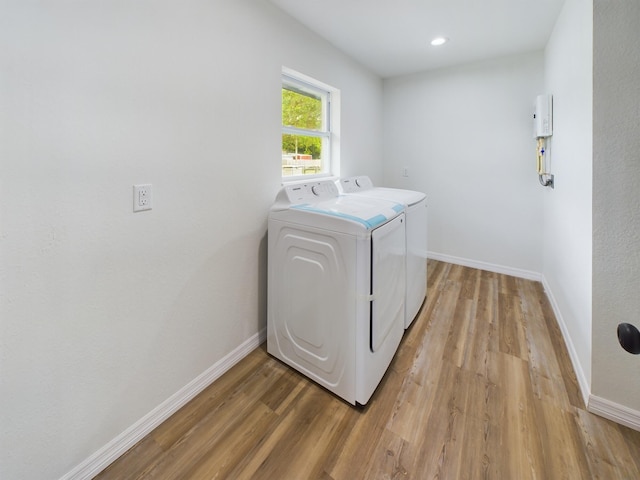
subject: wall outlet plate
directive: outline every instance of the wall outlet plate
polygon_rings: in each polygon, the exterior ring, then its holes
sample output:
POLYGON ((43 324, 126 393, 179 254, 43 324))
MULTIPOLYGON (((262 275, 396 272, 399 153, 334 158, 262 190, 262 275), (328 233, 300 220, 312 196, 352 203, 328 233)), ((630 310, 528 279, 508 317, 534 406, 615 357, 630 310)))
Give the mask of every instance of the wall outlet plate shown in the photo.
POLYGON ((133 186, 133 211, 135 212, 148 210, 152 209, 152 184, 140 184, 133 186))

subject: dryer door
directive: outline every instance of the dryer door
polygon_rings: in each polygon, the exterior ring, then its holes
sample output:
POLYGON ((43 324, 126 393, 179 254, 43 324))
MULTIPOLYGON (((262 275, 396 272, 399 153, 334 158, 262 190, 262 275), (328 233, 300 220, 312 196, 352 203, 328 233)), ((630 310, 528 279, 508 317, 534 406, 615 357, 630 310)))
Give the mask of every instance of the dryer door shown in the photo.
POLYGON ((406 228, 407 242, 407 298, 405 307, 406 311, 405 324, 405 328, 408 328, 418 313, 423 303, 426 296, 427 286, 427 207, 426 198, 407 208, 407 224, 406 228))
POLYGON ((406 281, 405 260, 405 216, 402 214, 372 232, 372 242, 371 253, 372 257, 371 272, 371 287, 372 301, 370 319, 370 350, 374 353, 382 349, 387 341, 396 341, 398 325, 404 332, 404 310, 406 281))

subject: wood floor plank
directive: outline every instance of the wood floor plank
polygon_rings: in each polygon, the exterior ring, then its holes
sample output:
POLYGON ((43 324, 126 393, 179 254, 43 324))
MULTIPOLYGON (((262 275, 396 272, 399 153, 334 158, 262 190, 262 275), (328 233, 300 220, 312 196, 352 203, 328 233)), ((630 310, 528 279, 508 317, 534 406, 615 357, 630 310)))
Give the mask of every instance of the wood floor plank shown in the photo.
POLYGON ((259 477, 256 473, 262 467, 264 475, 269 474, 269 468, 274 468, 274 460, 290 454, 289 447, 305 430, 304 426, 310 422, 314 413, 314 401, 319 398, 324 406, 332 397, 322 397, 322 389, 304 388, 299 392, 295 402, 290 403, 290 408, 280 416, 279 420, 267 434, 261 436, 259 440, 253 443, 251 450, 234 468, 231 472, 234 478, 252 478, 259 477), (262 466, 266 463, 266 467, 262 466))
POLYGON ((393 369, 389 369, 385 375, 381 384, 368 404, 363 408, 357 408, 350 414, 356 417, 351 429, 334 464, 329 472, 334 479, 349 479, 364 478, 366 470, 366 465, 362 464, 372 458, 376 448, 378 439, 382 436, 387 422, 393 411, 394 402, 403 380, 393 369))
POLYGON ((112 464, 98 476, 102 480, 136 479, 141 477, 148 468, 156 463, 160 462, 165 451, 157 443, 153 437, 149 435, 142 440, 128 451, 125 455, 112 464))
POLYGON ((348 411, 345 405, 337 399, 318 389, 308 389, 297 404, 297 408, 293 408, 286 415, 295 419, 279 437, 279 443, 251 475, 260 478, 309 478, 327 456, 327 451, 334 427, 348 411))
POLYGON ((477 303, 475 314, 473 336, 471 347, 472 351, 468 357, 468 361, 463 367, 484 377, 489 379, 489 352, 499 352, 498 318, 498 285, 496 274, 483 271, 480 280, 476 298, 474 299, 477 303))
MULTIPOLYGON (((254 438, 259 437, 269 431, 270 427, 278 421, 277 417, 271 409, 257 402, 252 409, 248 411, 246 415, 238 418, 231 426, 234 434, 221 434, 207 451, 198 461, 190 462, 190 466, 180 469, 173 478, 179 479, 230 478, 230 474, 239 462, 246 458, 248 451, 254 446, 254 438)), ((167 471, 161 473, 166 476, 167 471)))
POLYGON ((461 297, 456 301, 456 306, 445 345, 443 358, 460 367, 464 364, 470 349, 469 347, 475 337, 473 325, 475 318, 475 304, 472 299, 461 297))
POLYGON ((598 479, 635 479, 640 478, 640 471, 636 461, 640 452, 637 448, 639 436, 636 432, 620 426, 584 411, 578 409, 576 416, 591 471, 591 478, 598 479))
POLYGON ((528 360, 528 349, 525 332, 525 320, 519 296, 515 294, 498 293, 498 325, 500 352, 507 353, 516 356, 524 360, 528 360))
POLYGON ((517 282, 519 288, 523 315, 525 320, 525 333, 532 386, 536 397, 552 403, 566 411, 571 411, 571 405, 556 354, 556 350, 546 323, 540 302, 536 300, 536 291, 532 282, 524 281, 517 282))
POLYGON ((420 435, 412 439, 411 445, 414 452, 412 456, 412 463, 408 465, 408 469, 413 478, 440 478, 444 476, 443 467, 447 465, 452 468, 450 458, 455 450, 455 434, 459 420, 460 412, 451 402, 454 391, 456 385, 452 377, 457 368, 449 362, 443 362, 434 396, 432 411, 437 411, 438 415, 429 415, 423 429, 426 435, 420 435))
POLYGON ((581 446, 580 432, 576 429, 575 415, 544 400, 535 399, 533 403, 535 407, 536 423, 546 427, 538 430, 541 441, 543 456, 543 464, 544 468, 542 478, 572 479, 577 478, 590 478, 591 474, 585 453, 581 446))
MULTIPOLYGON (((206 456, 214 455, 222 440, 228 438, 231 434, 241 430, 240 423, 244 417, 248 416, 256 410, 256 405, 248 395, 244 392, 234 397, 233 402, 228 402, 221 405, 204 420, 194 427, 169 448, 158 462, 153 465, 138 478, 147 480, 154 479, 172 478, 177 479, 188 478, 188 472, 199 465, 206 456)), ((263 410, 258 414, 265 414, 270 413, 263 410)))
POLYGON ((97 480, 114 479, 352 480, 363 479, 467 480, 588 479, 624 480, 640 478, 640 433, 586 412, 575 374, 551 307, 540 283, 437 261, 428 260, 428 296, 380 384, 366 407, 353 407, 267 354, 264 345, 255 350, 99 475, 97 480))
POLYGON ((635 468, 629 468, 630 471, 634 472, 640 472, 640 436, 633 430, 627 427, 620 425, 614 425, 619 429, 624 440, 625 444, 628 448, 632 459, 635 464, 635 468))
MULTIPOLYGON (((430 413, 440 375, 440 362, 434 363, 430 359, 439 359, 443 357, 450 330, 450 322, 446 320, 451 316, 451 311, 456 305, 460 289, 452 282, 445 287, 444 277, 440 277, 441 283, 434 283, 430 288, 442 292, 438 297, 437 302, 433 302, 434 294, 430 299, 434 304, 432 309, 428 310, 425 314, 430 313, 430 322, 426 322, 426 315, 417 319, 414 329, 426 326, 422 334, 420 343, 414 347, 414 360, 411 368, 404 377, 402 385, 396 396, 393 410, 385 427, 406 439, 415 438, 419 433, 427 418, 430 413)), ((407 347, 403 341, 400 349, 402 353, 407 347)))
POLYGON ((258 351, 252 351, 245 359, 216 381, 216 389, 207 389, 182 408, 179 413, 179 421, 167 421, 160 425, 153 433, 154 440, 165 449, 169 448, 195 426, 214 409, 218 406, 221 401, 246 384, 249 378, 254 377, 263 364, 261 356, 258 351))
MULTIPOLYGON (((285 410, 298 395, 302 389, 309 385, 305 382, 301 381, 299 373, 292 369, 289 369, 280 364, 284 371, 275 383, 260 397, 260 401, 280 415, 285 410)), ((266 351, 263 344, 260 348, 266 351)))
POLYGON ((408 472, 404 465, 408 461, 404 458, 408 442, 401 437, 386 429, 382 433, 378 441, 374 450, 367 469, 364 473, 364 478, 397 479, 404 479, 408 477, 408 472))
POLYGON ((498 352, 495 357, 500 376, 500 394, 499 398, 501 411, 501 444, 508 448, 502 471, 504 478, 515 478, 528 479, 545 478, 540 474, 543 470, 543 453, 538 432, 539 427, 532 407, 534 396, 529 377, 528 365, 526 361, 518 357, 506 353, 498 352))

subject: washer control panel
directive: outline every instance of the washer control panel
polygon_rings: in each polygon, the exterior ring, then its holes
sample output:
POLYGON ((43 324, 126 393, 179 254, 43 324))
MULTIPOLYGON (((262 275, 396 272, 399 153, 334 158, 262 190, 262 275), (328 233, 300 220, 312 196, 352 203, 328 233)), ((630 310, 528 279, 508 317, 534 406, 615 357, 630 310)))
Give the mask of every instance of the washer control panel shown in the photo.
POLYGON ((285 201, 291 205, 312 203, 340 196, 336 183, 330 180, 323 181, 319 181, 293 184, 284 186, 278 195, 277 202, 285 201))

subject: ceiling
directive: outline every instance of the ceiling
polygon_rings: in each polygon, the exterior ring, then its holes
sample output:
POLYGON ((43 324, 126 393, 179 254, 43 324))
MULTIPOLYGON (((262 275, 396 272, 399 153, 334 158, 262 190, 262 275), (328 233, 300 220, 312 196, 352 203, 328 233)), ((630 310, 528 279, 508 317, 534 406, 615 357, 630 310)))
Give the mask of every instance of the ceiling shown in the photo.
POLYGON ((546 43, 565 0, 269 0, 274 4, 374 72, 384 78, 543 49, 546 43), (449 42, 439 47, 430 46, 430 41, 437 36, 449 37, 449 42))

